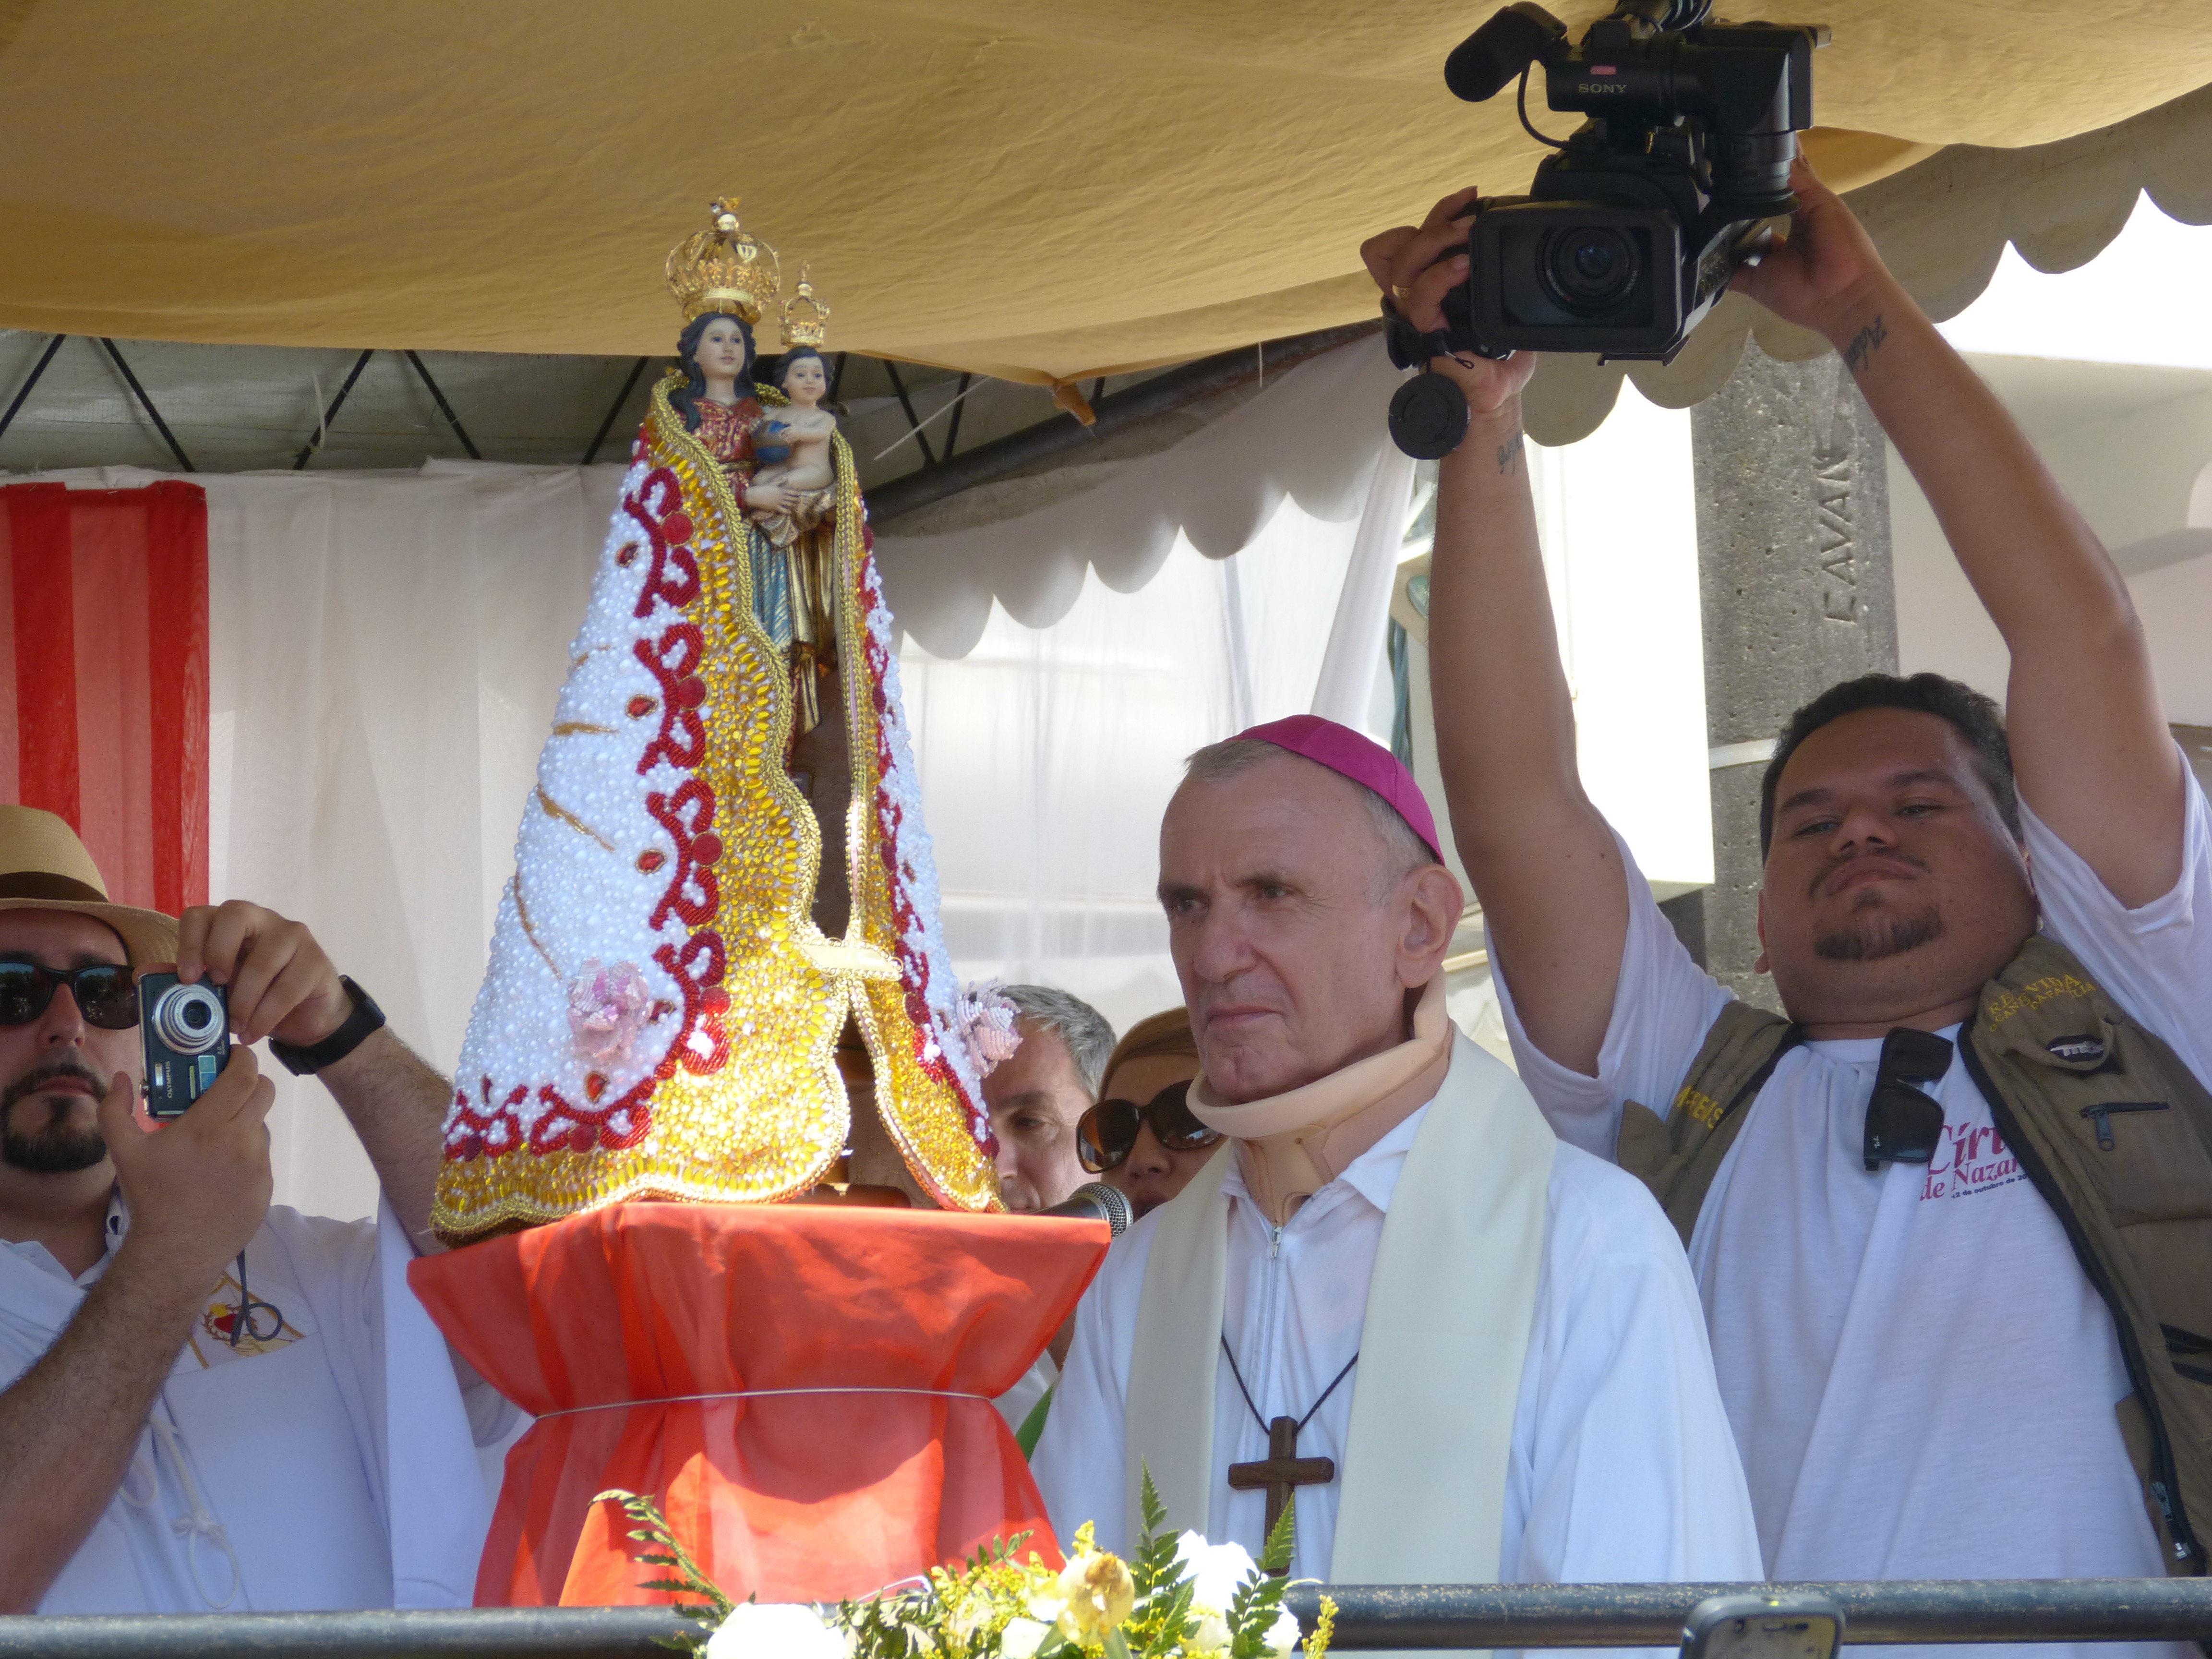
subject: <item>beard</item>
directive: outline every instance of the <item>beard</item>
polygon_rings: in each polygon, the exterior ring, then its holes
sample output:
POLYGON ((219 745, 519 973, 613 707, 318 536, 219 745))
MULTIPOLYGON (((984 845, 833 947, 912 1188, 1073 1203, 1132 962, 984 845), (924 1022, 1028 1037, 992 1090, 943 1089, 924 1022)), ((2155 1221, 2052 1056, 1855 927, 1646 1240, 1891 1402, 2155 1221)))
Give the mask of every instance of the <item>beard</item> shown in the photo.
POLYGON ((92 1168, 107 1157, 104 1139, 96 1127, 72 1123, 69 1119, 77 1097, 60 1094, 42 1101, 40 1092, 63 1078, 83 1079, 94 1091, 94 1099, 106 1092, 102 1080, 87 1066, 64 1061, 40 1066, 12 1080, 0 1093, 0 1164, 33 1174, 69 1174, 92 1168), (26 1130, 19 1127, 18 1116, 34 1117, 42 1104, 46 1113, 46 1123, 26 1130))
POLYGON ((1942 916, 1934 907, 1910 915, 1879 909, 1879 900, 1869 893, 1870 902, 1859 908, 1869 914, 1856 916, 1844 927, 1814 939, 1814 954, 1822 959, 1833 962, 1872 963, 1904 954, 1942 938, 1945 930, 1942 916))

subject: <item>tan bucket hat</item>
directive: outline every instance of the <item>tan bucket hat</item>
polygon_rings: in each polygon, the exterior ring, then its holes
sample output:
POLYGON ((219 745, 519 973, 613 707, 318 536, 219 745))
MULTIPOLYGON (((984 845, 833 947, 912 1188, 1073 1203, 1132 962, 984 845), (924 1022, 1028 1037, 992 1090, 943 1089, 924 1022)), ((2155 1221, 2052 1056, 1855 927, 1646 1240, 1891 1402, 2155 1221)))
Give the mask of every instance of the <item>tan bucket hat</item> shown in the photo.
POLYGON ((102 877, 86 848, 66 821, 52 812, 18 805, 0 805, 0 909, 39 909, 71 911, 92 916, 112 927, 124 940, 132 967, 173 962, 177 948, 178 921, 162 913, 110 902, 102 877))

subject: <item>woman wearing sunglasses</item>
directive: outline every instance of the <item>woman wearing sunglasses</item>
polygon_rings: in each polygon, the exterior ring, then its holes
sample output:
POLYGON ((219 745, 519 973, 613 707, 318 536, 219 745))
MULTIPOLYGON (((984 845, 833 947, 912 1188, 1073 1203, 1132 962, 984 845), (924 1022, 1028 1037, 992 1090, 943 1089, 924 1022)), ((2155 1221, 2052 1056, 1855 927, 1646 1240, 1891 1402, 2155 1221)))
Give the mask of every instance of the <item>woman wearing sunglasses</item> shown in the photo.
POLYGON ((1099 1102, 1083 1115, 1077 1133, 1078 1156, 1085 1170, 1127 1195, 1139 1218, 1176 1196, 1217 1150, 1223 1137, 1198 1121, 1189 1109, 1186 1097, 1200 1067, 1188 1012, 1180 1006, 1146 1018, 1130 1029, 1109 1057, 1099 1102))

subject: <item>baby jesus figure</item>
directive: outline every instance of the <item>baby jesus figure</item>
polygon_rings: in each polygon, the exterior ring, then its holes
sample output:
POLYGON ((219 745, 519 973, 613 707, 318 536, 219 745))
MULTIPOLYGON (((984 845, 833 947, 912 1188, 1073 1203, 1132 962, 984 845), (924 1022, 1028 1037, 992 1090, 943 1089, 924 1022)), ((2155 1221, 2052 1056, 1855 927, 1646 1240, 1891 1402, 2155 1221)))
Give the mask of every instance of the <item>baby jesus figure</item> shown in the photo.
POLYGON ((819 406, 829 388, 826 366, 821 354, 809 346, 786 352, 778 368, 778 382, 790 401, 787 408, 769 411, 754 437, 755 453, 764 459, 750 480, 751 487, 780 484, 787 500, 784 506, 747 512, 775 546, 788 548, 833 513, 834 471, 830 442, 837 427, 835 415, 819 406))

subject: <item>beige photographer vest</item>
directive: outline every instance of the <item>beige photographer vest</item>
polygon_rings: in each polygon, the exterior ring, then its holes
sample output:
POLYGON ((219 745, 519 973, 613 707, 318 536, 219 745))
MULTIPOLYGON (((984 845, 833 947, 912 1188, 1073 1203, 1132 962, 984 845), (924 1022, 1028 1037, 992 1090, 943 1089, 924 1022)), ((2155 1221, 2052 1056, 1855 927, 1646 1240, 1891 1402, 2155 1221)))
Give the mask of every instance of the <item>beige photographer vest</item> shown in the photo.
MULTIPOLYGON (((2061 1222, 2089 1279, 2108 1306, 2135 1393, 2118 1405, 2121 1423, 2171 1574, 2203 1574, 2212 1525, 2212 1097, 2163 1042, 2122 1011, 2068 950, 2039 933, 1984 987, 1975 1014, 1960 1034, 1960 1054, 2025 1174, 2061 1222)), ((1715 1177, 1774 1067, 1803 1034, 1782 1017, 1734 1001, 1717 1018, 1664 1120, 1638 1102, 1626 1103, 1616 1152, 1620 1167, 1644 1180, 1687 1245, 1715 1177)))

